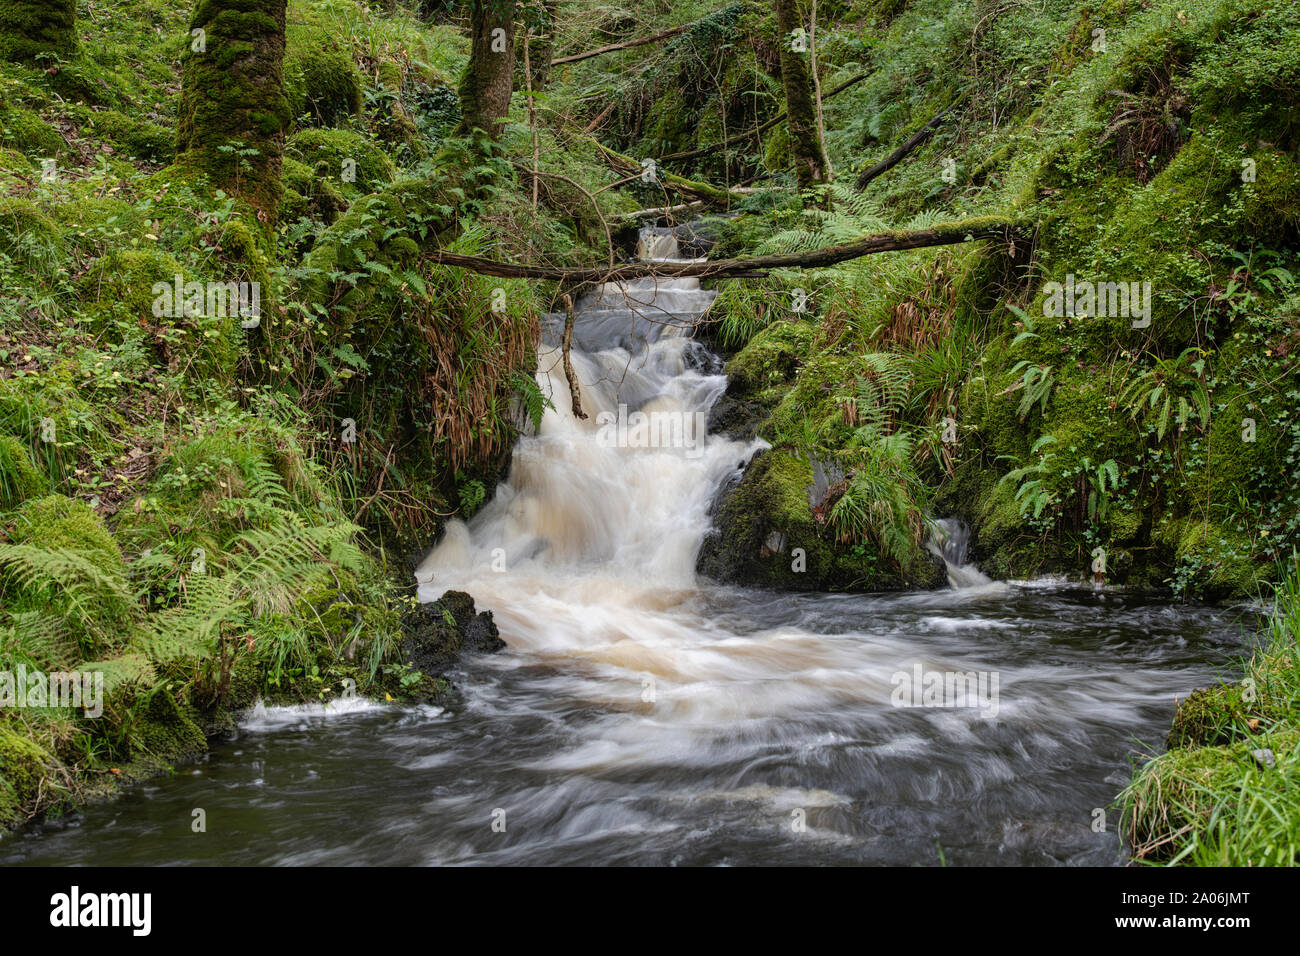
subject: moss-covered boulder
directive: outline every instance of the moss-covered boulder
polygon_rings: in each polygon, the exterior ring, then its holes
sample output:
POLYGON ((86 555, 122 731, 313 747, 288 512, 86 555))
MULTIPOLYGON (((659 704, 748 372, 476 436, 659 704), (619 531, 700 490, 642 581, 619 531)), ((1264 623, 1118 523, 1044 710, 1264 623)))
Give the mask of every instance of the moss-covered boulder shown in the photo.
POLYGON ((207 738, 199 725, 199 715, 193 708, 181 705, 164 685, 150 691, 131 730, 131 744, 133 752, 168 762, 175 762, 197 758, 208 750, 207 738))
POLYGON ((64 227, 65 240, 76 251, 89 252, 105 246, 127 245, 134 241, 144 240, 147 232, 145 216, 128 202, 114 197, 100 197, 94 195, 56 204, 51 211, 55 219, 64 227))
POLYGON ((349 197, 375 192, 391 184, 396 176, 396 166, 381 148, 358 133, 349 130, 327 129, 307 129, 294 134, 287 143, 286 153, 309 168, 313 177, 335 187, 349 197))
POLYGON ((1195 690, 1179 704, 1166 743, 1168 749, 1221 745, 1252 737, 1272 729, 1275 720, 1286 714, 1261 688, 1251 687, 1249 693, 1245 684, 1233 683, 1195 690))
POLYGON ((56 763, 55 758, 29 739, 0 725, 0 828, 13 826, 37 811, 42 784, 46 783, 51 772, 50 768, 56 763))
POLYGON ((303 216, 309 216, 331 225, 348 207, 348 201, 335 183, 336 178, 320 176, 310 166, 286 155, 283 167, 284 197, 281 212, 281 219, 291 222, 303 216))
POLYGON ((116 145, 120 151, 131 157, 151 163, 162 164, 172 161, 175 144, 175 132, 165 127, 145 120, 136 119, 116 110, 93 110, 83 109, 77 115, 83 125, 83 135, 88 133, 96 139, 108 141, 116 145))
POLYGON ((45 121, 35 111, 19 107, 11 107, 7 109, 0 108, 0 147, 21 153, 33 160, 56 158, 69 152, 68 144, 57 130, 45 121))
POLYGON ((0 0, 0 60, 17 61, 33 60, 43 56, 70 57, 77 51, 76 25, 76 0, 0 0))
POLYGON ((348 50, 337 39, 321 29, 310 26, 295 26, 290 28, 284 62, 285 87, 294 118, 308 116, 313 123, 325 126, 333 126, 345 119, 360 112, 362 107, 362 81, 360 73, 348 50))
POLYGON ((18 509, 10 535, 16 543, 29 544, 51 549, 65 549, 82 553, 103 572, 112 575, 121 575, 123 566, 122 554, 115 540, 93 508, 85 502, 57 494, 53 494, 27 501, 18 509))
POLYGON ((26 446, 11 435, 0 434, 0 511, 11 509, 28 499, 41 493, 47 484, 43 474, 37 469, 26 446))
POLYGON ((706 537, 697 560, 697 572, 715 580, 797 590, 813 590, 823 587, 834 571, 835 555, 814 517, 807 490, 814 483, 810 462, 780 451, 768 451, 755 457, 734 489, 724 491, 715 517, 715 529, 706 537))
POLYGON ((0 252, 31 270, 44 274, 56 270, 64 255, 63 240, 58 225, 34 203, 26 199, 11 197, 0 199, 0 252))
POLYGON ((403 661, 431 680, 416 696, 442 697, 447 685, 438 679, 457 666, 464 654, 496 653, 507 646, 500 636, 490 611, 477 612, 473 598, 464 592, 447 591, 435 602, 418 604, 407 613, 402 623, 404 634, 401 647, 403 661))

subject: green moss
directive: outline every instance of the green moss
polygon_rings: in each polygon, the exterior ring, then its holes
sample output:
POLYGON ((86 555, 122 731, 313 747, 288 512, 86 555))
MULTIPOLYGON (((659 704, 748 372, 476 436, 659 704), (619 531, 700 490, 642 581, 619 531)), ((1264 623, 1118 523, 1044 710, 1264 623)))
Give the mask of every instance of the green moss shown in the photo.
POLYGON ((66 240, 75 249, 82 252, 90 252, 104 245, 128 244, 133 240, 142 240, 146 232, 145 217, 127 201, 111 197, 88 196, 83 198, 56 204, 51 212, 63 227, 66 240))
POLYGON ((70 150, 62 135, 32 110, 16 107, 0 110, 0 146, 20 152, 34 160, 54 158, 67 154, 70 150))
POLYGON ((7 510, 44 491, 47 484, 43 474, 37 469, 26 446, 10 435, 0 434, 0 511, 7 510))
POLYGON ((781 387, 793 379, 800 365, 808 355, 815 330, 811 324, 795 322, 775 322, 757 335, 727 364, 728 394, 741 399, 757 400, 766 404, 775 404, 785 392, 781 387))
POLYGON ((76 115, 84 124, 83 135, 88 132, 98 139, 108 141, 120 147, 127 155, 151 163, 162 164, 172 161, 175 136, 173 131, 151 122, 135 119, 115 110, 82 110, 76 115))
POLYGON ((333 179, 316 175, 310 166, 287 156, 284 162, 285 201, 282 210, 282 217, 289 222, 303 216, 311 216, 331 225, 348 207, 348 202, 333 179))
POLYGON ((778 449, 755 456, 734 492, 727 496, 716 519, 717 535, 706 541, 699 560, 699 571, 720 581, 811 591, 823 586, 832 573, 835 557, 812 512, 807 490, 814 481, 810 462, 778 449), (802 561, 794 549, 803 549, 802 561))
POLYGON ((1255 735, 1272 729, 1279 714, 1276 707, 1268 697, 1255 694, 1255 699, 1249 701, 1245 686, 1240 682, 1195 690, 1179 704, 1166 743, 1169 749, 1221 745, 1244 739, 1252 739, 1255 735))
MULTIPOLYGON (((392 183, 396 175, 396 167, 383 150, 359 134, 348 130, 322 129, 309 129, 294 134, 287 143, 287 153, 309 168, 314 178, 352 198, 362 194, 376 192, 392 183)), ((303 195, 315 195, 315 189, 304 191, 299 188, 303 195)))
POLYGON ((146 754, 155 758, 170 762, 196 758, 207 751, 207 738, 198 725, 198 714, 191 708, 181 706, 167 688, 161 686, 150 692, 131 729, 131 744, 133 752, 146 754))
POLYGON ((347 49, 325 30, 312 26, 294 26, 289 29, 284 62, 284 79, 293 117, 309 116, 314 123, 325 126, 333 126, 350 116, 359 113, 362 107, 362 81, 360 72, 347 49))
POLYGON ((42 785, 46 783, 56 762, 52 756, 31 740, 4 727, 0 727, 0 827, 12 826, 38 810, 42 785))
POLYGON ((76 53, 76 0, 0 0, 0 60, 21 61, 46 56, 70 57, 76 53))
POLYGON ((66 549, 81 552, 101 570, 110 575, 121 575, 123 567, 122 553, 112 535, 88 503, 56 494, 27 501, 17 510, 11 535, 16 543, 30 544, 52 549, 66 549))
POLYGON ((31 269, 44 273, 53 272, 62 258, 62 238, 57 224, 29 200, 18 198, 0 198, 0 252, 31 269))

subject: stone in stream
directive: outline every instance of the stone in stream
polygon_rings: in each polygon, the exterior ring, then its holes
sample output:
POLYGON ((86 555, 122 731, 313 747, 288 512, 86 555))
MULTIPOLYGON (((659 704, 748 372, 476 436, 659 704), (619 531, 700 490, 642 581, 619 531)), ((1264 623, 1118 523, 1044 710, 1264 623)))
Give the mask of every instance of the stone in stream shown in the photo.
POLYGON ((428 677, 440 677, 457 666, 465 653, 494 653, 506 647, 506 643, 501 639, 490 611, 476 612, 473 598, 464 592, 449 590, 436 601, 419 605, 408 612, 403 622, 403 658, 428 677))

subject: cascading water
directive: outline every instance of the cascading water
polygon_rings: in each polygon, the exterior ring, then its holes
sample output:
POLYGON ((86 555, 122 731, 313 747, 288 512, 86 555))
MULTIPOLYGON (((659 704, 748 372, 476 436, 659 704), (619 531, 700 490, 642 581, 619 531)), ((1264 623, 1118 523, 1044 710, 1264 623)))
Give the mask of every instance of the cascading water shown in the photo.
POLYGON ((1000 586, 993 582, 968 560, 968 549, 970 533, 970 528, 958 519, 934 519, 930 523, 930 534, 927 540, 927 548, 944 561, 950 586, 956 588, 1000 586))
MULTIPOLYGON (((718 362, 685 332, 713 297, 691 280, 648 280, 602 288, 579 304, 572 357, 587 420, 574 417, 552 326, 539 354, 539 382, 555 401, 536 433, 519 439, 507 481, 469 524, 454 523, 418 571, 425 600, 461 588, 494 613, 508 650, 465 663, 463 706, 454 711, 373 705, 259 712, 205 764, 85 814, 74 827, 48 829, 0 844, 0 863, 687 863, 895 863, 1111 863, 1120 859, 1114 819, 1098 834, 1094 808, 1109 806, 1127 778, 1131 741, 1163 738, 1175 697, 1208 682, 1241 643, 1227 611, 1175 608, 1126 594, 990 584, 966 563, 960 526, 938 521, 935 546, 959 588, 894 595, 788 594, 719 587, 697 580, 693 569, 715 491, 758 447, 703 433, 702 419, 726 387, 718 362), (192 806, 220 821, 220 839, 158 838, 161 819, 187 837, 192 806)), ((671 239, 654 232, 643 237, 643 257, 675 256, 671 239)))

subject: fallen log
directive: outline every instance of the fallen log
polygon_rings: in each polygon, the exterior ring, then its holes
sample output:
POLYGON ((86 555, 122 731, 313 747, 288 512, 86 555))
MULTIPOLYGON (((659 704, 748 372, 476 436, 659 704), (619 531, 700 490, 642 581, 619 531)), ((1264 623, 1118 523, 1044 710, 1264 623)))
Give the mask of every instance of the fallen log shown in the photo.
POLYGON ((858 190, 865 189, 870 182, 898 164, 903 158, 927 140, 953 107, 949 106, 935 116, 886 158, 860 174, 856 184, 858 190))
POLYGON ((1003 217, 985 217, 914 231, 897 231, 868 236, 845 243, 804 252, 773 254, 726 260, 674 262, 657 261, 594 266, 560 267, 523 265, 445 252, 434 253, 432 260, 437 264, 466 269, 480 274, 502 277, 560 281, 572 284, 627 281, 647 277, 682 278, 734 277, 790 268, 821 268, 873 254, 982 240, 1002 241, 1014 245, 1023 225, 1003 217))

